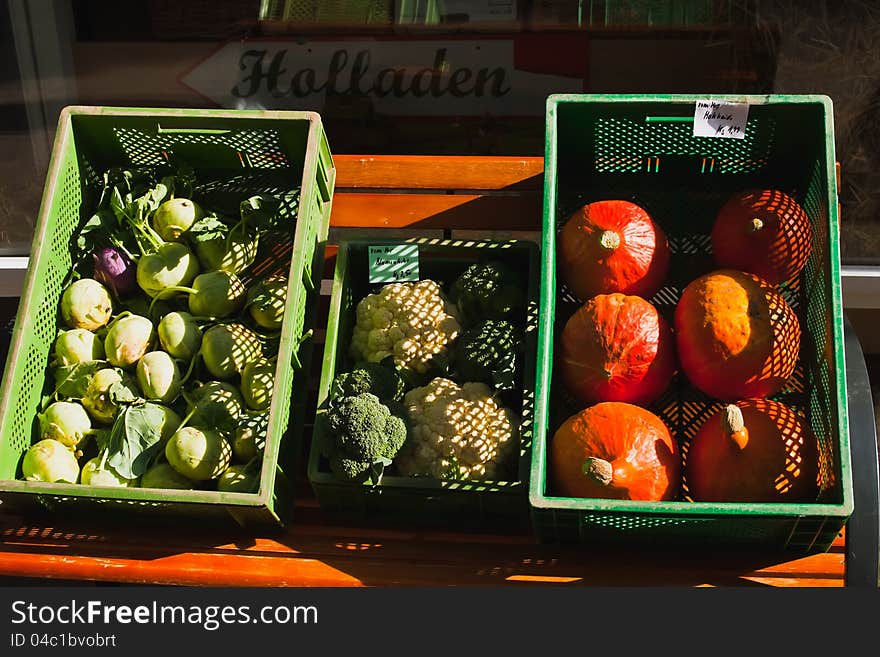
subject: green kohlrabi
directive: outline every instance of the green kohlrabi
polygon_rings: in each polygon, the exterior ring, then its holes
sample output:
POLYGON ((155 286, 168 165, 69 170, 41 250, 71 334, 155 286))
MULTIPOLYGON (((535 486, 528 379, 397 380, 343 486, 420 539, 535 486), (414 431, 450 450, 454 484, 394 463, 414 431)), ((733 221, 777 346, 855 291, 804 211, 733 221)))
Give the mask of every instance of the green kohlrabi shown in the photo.
POLYGON ((187 490, 195 488, 195 482, 179 473, 167 462, 155 464, 140 477, 140 488, 172 489, 187 490))
POLYGON ((261 411, 267 410, 271 404, 274 386, 275 374, 275 363, 266 359, 259 359, 248 362, 241 371, 241 392, 247 406, 252 410, 261 411))
POLYGON ((61 310, 62 318, 68 327, 74 329, 83 329, 94 331, 106 325, 112 314, 112 302, 110 294, 106 287, 93 278, 81 278, 68 285, 62 294, 61 303, 61 310))
POLYGON ((140 287, 151 297, 156 297, 164 292, 168 288, 190 285, 199 272, 199 267, 197 259, 186 245, 176 242, 167 242, 156 247, 155 252, 144 254, 138 259, 137 268, 137 280, 140 287))
POLYGON ((265 279, 252 286, 249 291, 246 305, 251 316, 258 325, 266 329, 277 330, 282 326, 287 294, 288 280, 284 275, 276 274, 265 279))
POLYGON ((243 412, 243 403, 239 390, 230 383, 219 381, 209 381, 195 389, 188 397, 189 405, 189 412, 182 424, 210 427, 218 431, 230 434, 234 432, 239 423, 239 419, 243 412))
POLYGON ((167 287, 161 294, 162 297, 173 292, 189 293, 188 302, 189 310, 194 316, 209 318, 224 318, 234 314, 241 309, 245 301, 246 289, 244 285, 236 275, 217 270, 204 273, 197 276, 190 287, 180 286, 167 287))
POLYGON ((219 477, 217 481, 217 490, 222 492, 255 493, 259 489, 260 475, 260 470, 259 463, 256 462, 248 464, 234 464, 227 467, 219 477))
POLYGON ((149 351, 137 362, 136 375, 141 390, 145 399, 167 403, 172 402, 178 395, 181 384, 181 377, 179 369, 172 357, 166 351, 149 351))
POLYGON ((138 482, 137 478, 131 479, 126 478, 121 475, 111 466, 107 464, 106 458, 102 456, 98 456, 87 461, 83 466, 80 473, 80 483, 86 485, 101 487, 131 487, 136 486, 138 482))
POLYGON ((24 478, 29 481, 78 483, 80 469, 77 459, 71 450, 59 441, 52 439, 43 439, 30 446, 26 452, 22 464, 22 471, 24 478))
POLYGON ((73 329, 59 333, 54 346, 54 364, 64 366, 74 365, 83 362, 105 359, 103 343, 96 334, 89 330, 83 329, 73 329))
POLYGON ((239 425, 235 430, 233 438, 233 457, 236 462, 244 464, 255 458, 264 448, 268 425, 269 412, 246 413, 241 416, 239 425))
POLYGON ((247 363, 261 358, 263 354, 261 341, 257 335, 243 324, 237 323, 216 325, 205 331, 202 342, 201 355, 206 368, 214 378, 228 380, 239 374, 247 363))
POLYGON ((191 360, 200 349, 202 340, 202 330, 197 322, 190 313, 179 311, 167 313, 160 321, 157 330, 160 343, 163 349, 175 358, 187 361, 191 360))
POLYGON ((49 438, 56 440, 72 450, 80 449, 88 437, 95 433, 89 415, 83 406, 79 403, 66 401, 58 401, 51 404, 44 412, 39 415, 40 435, 41 439, 49 438))
POLYGON ((105 368, 99 370, 92 376, 82 399, 82 403, 91 418, 97 423, 107 425, 113 422, 119 408, 119 404, 124 399, 137 399, 136 383, 126 374, 116 368, 105 368))
POLYGON ((259 240, 258 235, 249 235, 242 224, 232 227, 214 215, 208 215, 193 225, 188 235, 200 264, 204 270, 219 270, 235 274, 245 271, 254 261, 258 252, 259 240))
POLYGON ((146 317, 130 314, 120 314, 109 327, 104 343, 104 349, 107 360, 114 366, 125 368, 134 366, 152 346, 155 338, 154 324, 146 317))
POLYGON ((176 241, 193 226, 193 224, 202 218, 204 214, 200 206, 192 200, 185 198, 175 198, 164 201, 156 210, 152 219, 155 230, 162 238, 168 241, 176 241))
POLYGON ((231 446, 229 440, 215 431, 193 426, 180 428, 165 445, 165 456, 168 462, 179 474, 196 481, 204 481, 216 478, 228 467, 231 459, 231 446))

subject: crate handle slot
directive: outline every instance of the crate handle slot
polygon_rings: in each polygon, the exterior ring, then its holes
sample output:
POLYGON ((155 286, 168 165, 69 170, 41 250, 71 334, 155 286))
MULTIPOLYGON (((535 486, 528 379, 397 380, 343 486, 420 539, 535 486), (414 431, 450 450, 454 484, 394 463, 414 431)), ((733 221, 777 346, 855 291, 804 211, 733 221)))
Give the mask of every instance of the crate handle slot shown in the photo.
POLYGON ((691 116, 645 116, 645 123, 693 123, 695 117, 691 116))
POLYGON ((234 131, 227 129, 190 128, 164 128, 160 125, 157 125, 157 130, 158 134, 207 134, 222 135, 230 133, 234 131))

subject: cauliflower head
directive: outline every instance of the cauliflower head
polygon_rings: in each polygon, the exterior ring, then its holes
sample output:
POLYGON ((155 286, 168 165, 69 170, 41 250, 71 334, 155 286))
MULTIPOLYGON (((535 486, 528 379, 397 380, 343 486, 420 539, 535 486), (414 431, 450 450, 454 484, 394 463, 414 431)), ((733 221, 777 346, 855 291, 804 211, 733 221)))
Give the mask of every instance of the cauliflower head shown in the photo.
POLYGON ((472 381, 459 385, 451 380, 437 376, 425 386, 410 390, 403 398, 410 422, 410 434, 409 439, 394 461, 399 471, 406 476, 425 475, 441 479, 450 478, 480 480, 500 480, 504 478, 516 455, 519 443, 519 418, 510 410, 497 404, 488 385, 472 381))
POLYGON ((396 367, 420 374, 428 372, 435 357, 446 353, 447 347, 458 335, 460 330, 456 307, 445 299, 437 282, 426 279, 413 283, 392 283, 384 286, 376 293, 368 295, 358 303, 350 352, 354 359, 377 363, 392 355, 396 367))

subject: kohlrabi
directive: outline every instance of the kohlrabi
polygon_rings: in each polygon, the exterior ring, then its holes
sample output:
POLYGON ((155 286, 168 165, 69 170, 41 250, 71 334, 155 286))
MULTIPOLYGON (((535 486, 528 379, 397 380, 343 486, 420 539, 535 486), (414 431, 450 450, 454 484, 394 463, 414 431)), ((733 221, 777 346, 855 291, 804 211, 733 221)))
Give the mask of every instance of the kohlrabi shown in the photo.
POLYGON ((204 214, 200 206, 192 200, 185 198, 174 198, 163 202, 156 210, 152 218, 154 230, 166 241, 176 241, 192 227, 194 223, 201 219, 204 214))
POLYGON ((190 405, 189 413, 185 419, 184 424, 210 427, 222 432, 231 434, 239 424, 239 419, 243 412, 243 403, 239 390, 230 383, 219 381, 210 381, 195 389, 188 397, 190 405))
POLYGON ((173 292, 181 292, 189 294, 188 305, 190 313, 199 317, 225 318, 242 309, 247 291, 244 285, 236 275, 217 270, 204 273, 197 276, 190 287, 176 286, 167 288, 162 293, 162 297, 173 292))
POLYGON ((258 235, 248 233, 245 226, 241 224, 231 227, 217 216, 209 215, 200 220, 193 226, 188 235, 203 270, 221 270, 229 273, 240 274, 254 262, 258 251, 259 239, 258 235))
POLYGON ((132 397, 137 397, 136 383, 129 377, 116 368, 104 368, 96 372, 92 377, 88 385, 86 392, 81 401, 93 421, 106 425, 112 424, 119 407, 115 398, 116 391, 123 392, 132 397))
POLYGON ((266 278, 252 286, 249 291, 247 301, 247 306, 251 316, 258 325, 264 328, 274 330, 280 329, 282 325, 287 293, 288 279, 279 273, 266 278))
POLYGON ((70 284, 62 294, 61 303, 61 313, 65 324, 70 328, 75 329, 79 328, 94 331, 106 325, 112 314, 112 301, 109 291, 97 280, 90 278, 81 278, 70 284))
POLYGON ((154 405, 160 409, 163 414, 163 418, 156 426, 160 434, 160 440, 163 444, 172 436, 181 425, 182 419, 174 410, 169 407, 159 404, 154 405))
POLYGON ((52 439, 43 439, 29 447, 24 456, 22 464, 22 471, 24 479, 31 481, 77 483, 80 470, 77 458, 71 450, 59 441, 52 439))
POLYGON ((192 315, 183 311, 175 311, 165 315, 159 323, 157 330, 159 341, 163 349, 175 358, 187 361, 191 360, 200 349, 202 340, 202 331, 199 325, 192 315))
POLYGON ((144 254, 138 259, 137 272, 137 281, 142 290, 151 297, 155 297, 161 294, 167 288, 190 285, 199 272, 199 267, 197 259, 186 245, 176 242, 166 242, 157 246, 154 252, 144 254))
POLYGON ((114 366, 125 368, 134 366, 150 348, 153 343, 155 336, 153 324, 147 317, 131 314, 120 314, 109 327, 104 343, 105 358, 114 366))
POLYGON ((170 403, 177 397, 181 384, 181 376, 178 366, 170 355, 164 351, 150 351, 143 355, 136 365, 136 378, 145 399, 166 403, 170 403))
POLYGON ((44 412, 38 415, 41 439, 53 439, 63 444, 71 450, 78 450, 90 435, 94 434, 90 418, 85 408, 79 403, 67 401, 58 401, 49 405, 44 412))
POLYGON ((84 329, 73 329, 60 333, 56 339, 54 347, 54 365, 67 366, 89 361, 103 360, 105 356, 103 343, 94 332, 84 329))
POLYGON ((126 297, 137 289, 136 265, 123 249, 115 247, 103 247, 93 252, 94 278, 105 286, 118 298, 126 297))
POLYGON ((258 336, 243 324, 237 323, 215 325, 205 332, 202 340, 201 353, 202 359, 206 368, 211 375, 219 379, 230 379, 239 374, 247 363, 262 357, 262 344, 258 336))
POLYGON ((119 474, 114 468, 107 463, 105 457, 99 456, 87 461, 83 466, 80 473, 80 483, 86 485, 101 487, 133 487, 137 486, 138 482, 137 478, 133 479, 128 479, 119 474))
POLYGON ((254 464, 233 464, 226 468, 217 480, 217 490, 222 492, 255 493, 259 489, 260 475, 260 469, 254 464))
POLYGON ((154 465, 140 477, 140 488, 174 489, 188 490, 195 488, 195 482, 176 471, 169 463, 163 462, 154 465))
POLYGON ((255 458, 264 448, 268 425, 268 412, 261 413, 246 413, 241 416, 239 425, 235 431, 233 439, 233 457, 236 462, 244 464, 255 458))
POLYGON ((247 363, 241 371, 241 390, 245 403, 250 409, 260 411, 267 410, 271 403, 275 377, 275 363, 265 359, 258 359, 247 363))
POLYGON ((196 481, 204 481, 216 478, 228 467, 231 459, 231 445, 227 439, 215 431, 194 426, 180 428, 165 445, 165 456, 168 462, 179 474, 196 481))

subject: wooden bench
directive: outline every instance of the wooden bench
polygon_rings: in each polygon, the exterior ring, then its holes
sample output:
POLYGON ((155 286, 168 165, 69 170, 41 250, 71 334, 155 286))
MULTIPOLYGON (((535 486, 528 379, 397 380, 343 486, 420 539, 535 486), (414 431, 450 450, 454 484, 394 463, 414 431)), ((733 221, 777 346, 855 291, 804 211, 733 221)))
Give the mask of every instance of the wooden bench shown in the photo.
MULTIPOLYGON (((186 526, 169 531, 146 531, 135 526, 82 525, 63 518, 22 518, 0 513, 0 576, 11 582, 56 582, 233 586, 337 586, 558 585, 719 586, 752 585, 824 587, 877 585, 877 446, 869 384, 859 343, 847 328, 847 372, 856 488, 856 514, 828 552, 806 556, 704 549, 681 551, 653 547, 649 549, 541 545, 527 532, 495 534, 341 524, 323 516, 305 479, 305 458, 297 479, 297 504, 293 523, 282 532, 258 534, 186 526)), ((542 158, 486 157, 372 156, 336 155, 337 174, 325 279, 332 274, 333 242, 379 226, 394 234, 446 237, 499 236, 536 239, 541 236, 542 158)), ((313 409, 323 331, 318 331, 311 386, 313 409)), ((329 280, 322 287, 321 318, 326 323, 329 280)))

